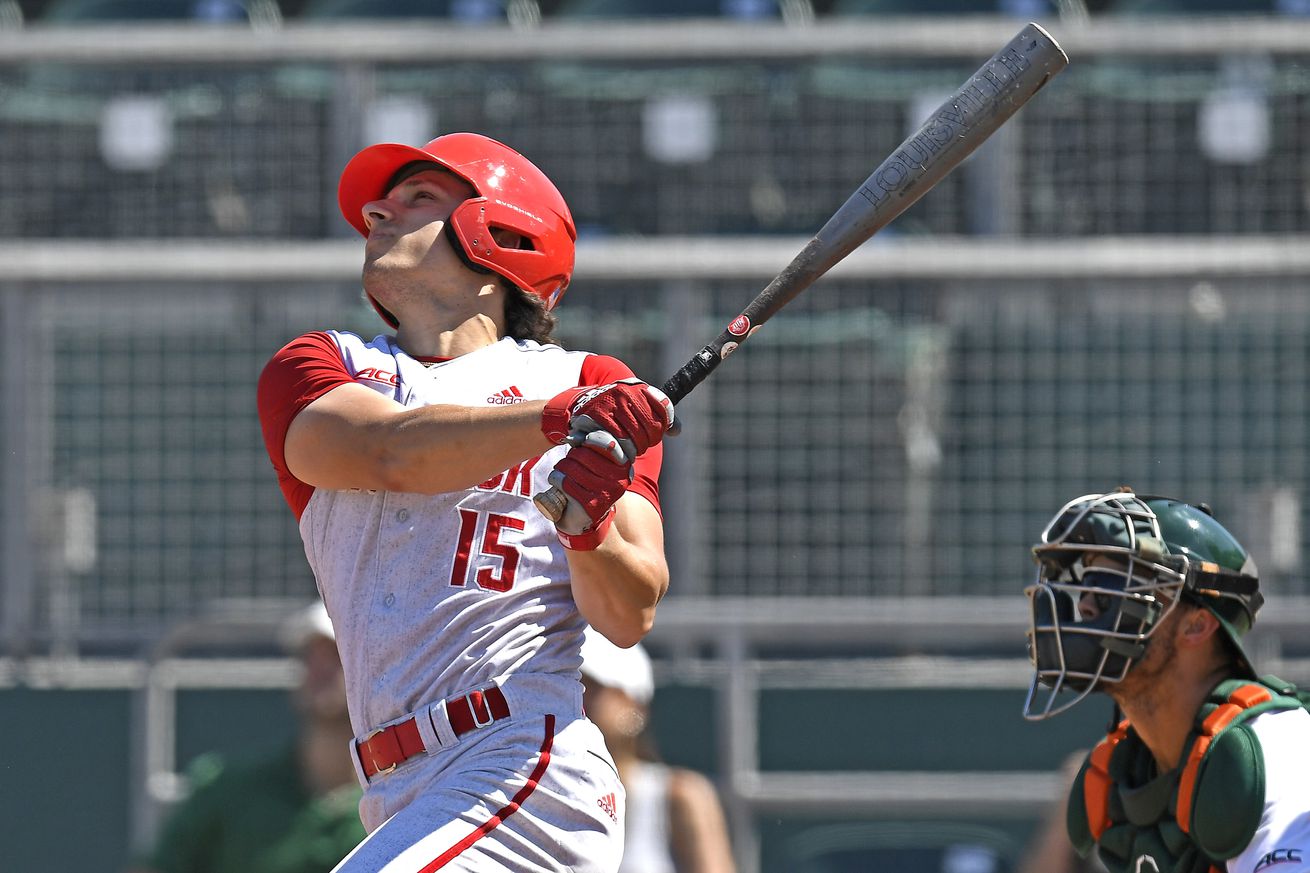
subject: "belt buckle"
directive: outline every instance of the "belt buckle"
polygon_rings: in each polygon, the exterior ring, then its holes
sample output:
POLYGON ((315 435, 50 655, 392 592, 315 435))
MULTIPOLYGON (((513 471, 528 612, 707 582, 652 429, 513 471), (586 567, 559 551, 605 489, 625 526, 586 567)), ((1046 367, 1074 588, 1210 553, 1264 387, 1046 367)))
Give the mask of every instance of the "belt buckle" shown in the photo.
POLYGON ((490 725, 497 720, 492 710, 490 702, 487 697, 487 689, 483 689, 466 695, 466 700, 473 718, 475 729, 485 727, 490 725), (474 703, 473 694, 478 694, 488 715, 486 721, 481 721, 478 716, 477 707, 474 703))
MULTIPOLYGON (((390 766, 383 769, 377 767, 377 762, 371 749, 369 751, 370 762, 375 768, 375 772, 371 778, 387 775, 396 770, 399 762, 393 762, 390 766)), ((372 738, 385 732, 388 728, 376 728, 368 733, 359 744, 360 747, 367 748, 369 743, 372 738)))

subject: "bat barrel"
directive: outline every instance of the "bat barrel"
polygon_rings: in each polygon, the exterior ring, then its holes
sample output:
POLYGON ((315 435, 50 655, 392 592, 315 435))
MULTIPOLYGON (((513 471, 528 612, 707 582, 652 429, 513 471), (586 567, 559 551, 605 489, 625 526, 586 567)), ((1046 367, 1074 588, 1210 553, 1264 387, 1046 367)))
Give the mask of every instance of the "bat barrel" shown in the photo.
POLYGON ((817 248, 822 257, 810 269, 821 275, 901 214, 981 145, 1051 79, 1069 64, 1064 51, 1039 24, 1029 23, 951 96, 871 174, 815 236, 825 244, 817 248))
POLYGON ((992 57, 877 168, 784 269, 713 342, 703 348, 662 387, 675 403, 682 399, 763 324, 838 262, 901 214, 957 166, 1069 63, 1066 54, 1039 24, 1029 23, 992 57))
MULTIPOLYGON (((763 323, 866 240, 905 211, 970 154, 1069 63, 1063 51, 1043 28, 1031 22, 995 54, 867 179, 779 275, 729 325, 714 341, 702 349, 662 386, 665 393, 676 404, 682 400, 763 323)), ((543 513, 557 523, 568 505, 568 499, 552 485, 551 491, 534 498, 543 513)))

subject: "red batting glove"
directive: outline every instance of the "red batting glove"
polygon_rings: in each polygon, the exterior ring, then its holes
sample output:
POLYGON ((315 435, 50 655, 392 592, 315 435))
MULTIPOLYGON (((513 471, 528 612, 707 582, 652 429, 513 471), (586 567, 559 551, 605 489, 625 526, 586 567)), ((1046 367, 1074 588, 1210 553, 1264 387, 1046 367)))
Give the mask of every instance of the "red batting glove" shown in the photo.
POLYGON ((590 523, 580 531, 566 531, 557 527, 558 540, 568 549, 587 551, 596 549, 604 539, 612 523, 615 505, 633 482, 633 472, 630 466, 613 462, 610 458, 588 447, 572 448, 565 457, 558 462, 548 478, 551 484, 560 489, 583 509, 590 523))
POLYGON ((608 453, 616 463, 630 463, 662 439, 674 426, 675 419, 673 405, 666 395, 657 388, 634 378, 599 386, 583 386, 566 390, 548 401, 542 415, 542 432, 556 445, 566 441, 575 446, 581 445, 589 434, 605 434, 612 438, 593 437, 590 443, 594 449, 608 453))

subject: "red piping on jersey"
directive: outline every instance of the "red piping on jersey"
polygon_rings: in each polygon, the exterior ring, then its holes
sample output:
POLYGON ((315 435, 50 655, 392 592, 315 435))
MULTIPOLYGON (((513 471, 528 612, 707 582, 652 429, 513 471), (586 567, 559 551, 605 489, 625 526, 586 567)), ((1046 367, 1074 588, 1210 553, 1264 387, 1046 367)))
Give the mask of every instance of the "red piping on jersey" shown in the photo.
POLYGON ((536 788, 549 764, 553 739, 555 719, 554 715, 547 715, 545 719, 545 736, 541 747, 539 760, 524 786, 519 790, 507 805, 467 836, 454 845, 421 869, 418 873, 430 873, 440 869, 480 839, 488 834, 506 819, 518 810, 536 788))

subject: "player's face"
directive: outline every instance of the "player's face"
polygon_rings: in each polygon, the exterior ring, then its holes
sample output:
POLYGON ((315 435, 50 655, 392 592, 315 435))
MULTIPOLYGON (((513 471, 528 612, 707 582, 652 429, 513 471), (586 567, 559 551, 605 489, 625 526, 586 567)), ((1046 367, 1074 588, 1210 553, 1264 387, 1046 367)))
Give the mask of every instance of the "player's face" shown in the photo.
MULTIPOLYGON (((1132 664, 1125 677, 1117 683, 1102 682, 1097 688, 1121 697, 1139 695, 1142 689, 1152 688, 1167 672, 1172 663, 1176 645, 1173 638, 1178 624, 1178 612, 1170 609, 1150 633, 1150 639, 1145 654, 1132 664)), ((1128 583, 1125 563, 1114 557, 1100 554, 1084 555, 1082 577, 1084 584, 1091 589, 1078 600, 1078 608, 1081 620, 1086 622, 1095 620, 1107 612, 1116 608, 1116 595, 1096 592, 1122 591, 1128 583)), ((1170 599, 1161 592, 1155 596, 1166 606, 1170 599)), ((1134 584, 1143 581, 1135 579, 1134 584)))
POLYGON ((1095 553, 1084 554, 1081 581, 1089 590, 1081 596, 1077 604, 1080 620, 1085 621, 1093 621, 1114 607, 1116 598, 1111 594, 1097 592, 1124 590, 1128 581, 1125 575, 1126 569, 1125 563, 1113 557, 1095 553))
POLYGON ((1178 648, 1176 639, 1182 621, 1183 611, 1176 610, 1165 616, 1151 635, 1144 655, 1132 664, 1122 681, 1114 685, 1107 685, 1104 689, 1122 703, 1126 699, 1142 699, 1158 693, 1161 688, 1167 688, 1178 648))
POLYGON ((437 169, 425 169, 400 180, 383 197, 365 204, 362 214, 369 231, 365 249, 365 273, 419 270, 434 271, 439 276, 450 270, 464 267, 442 234, 446 222, 458 204, 477 195, 471 185, 453 174, 437 169))

